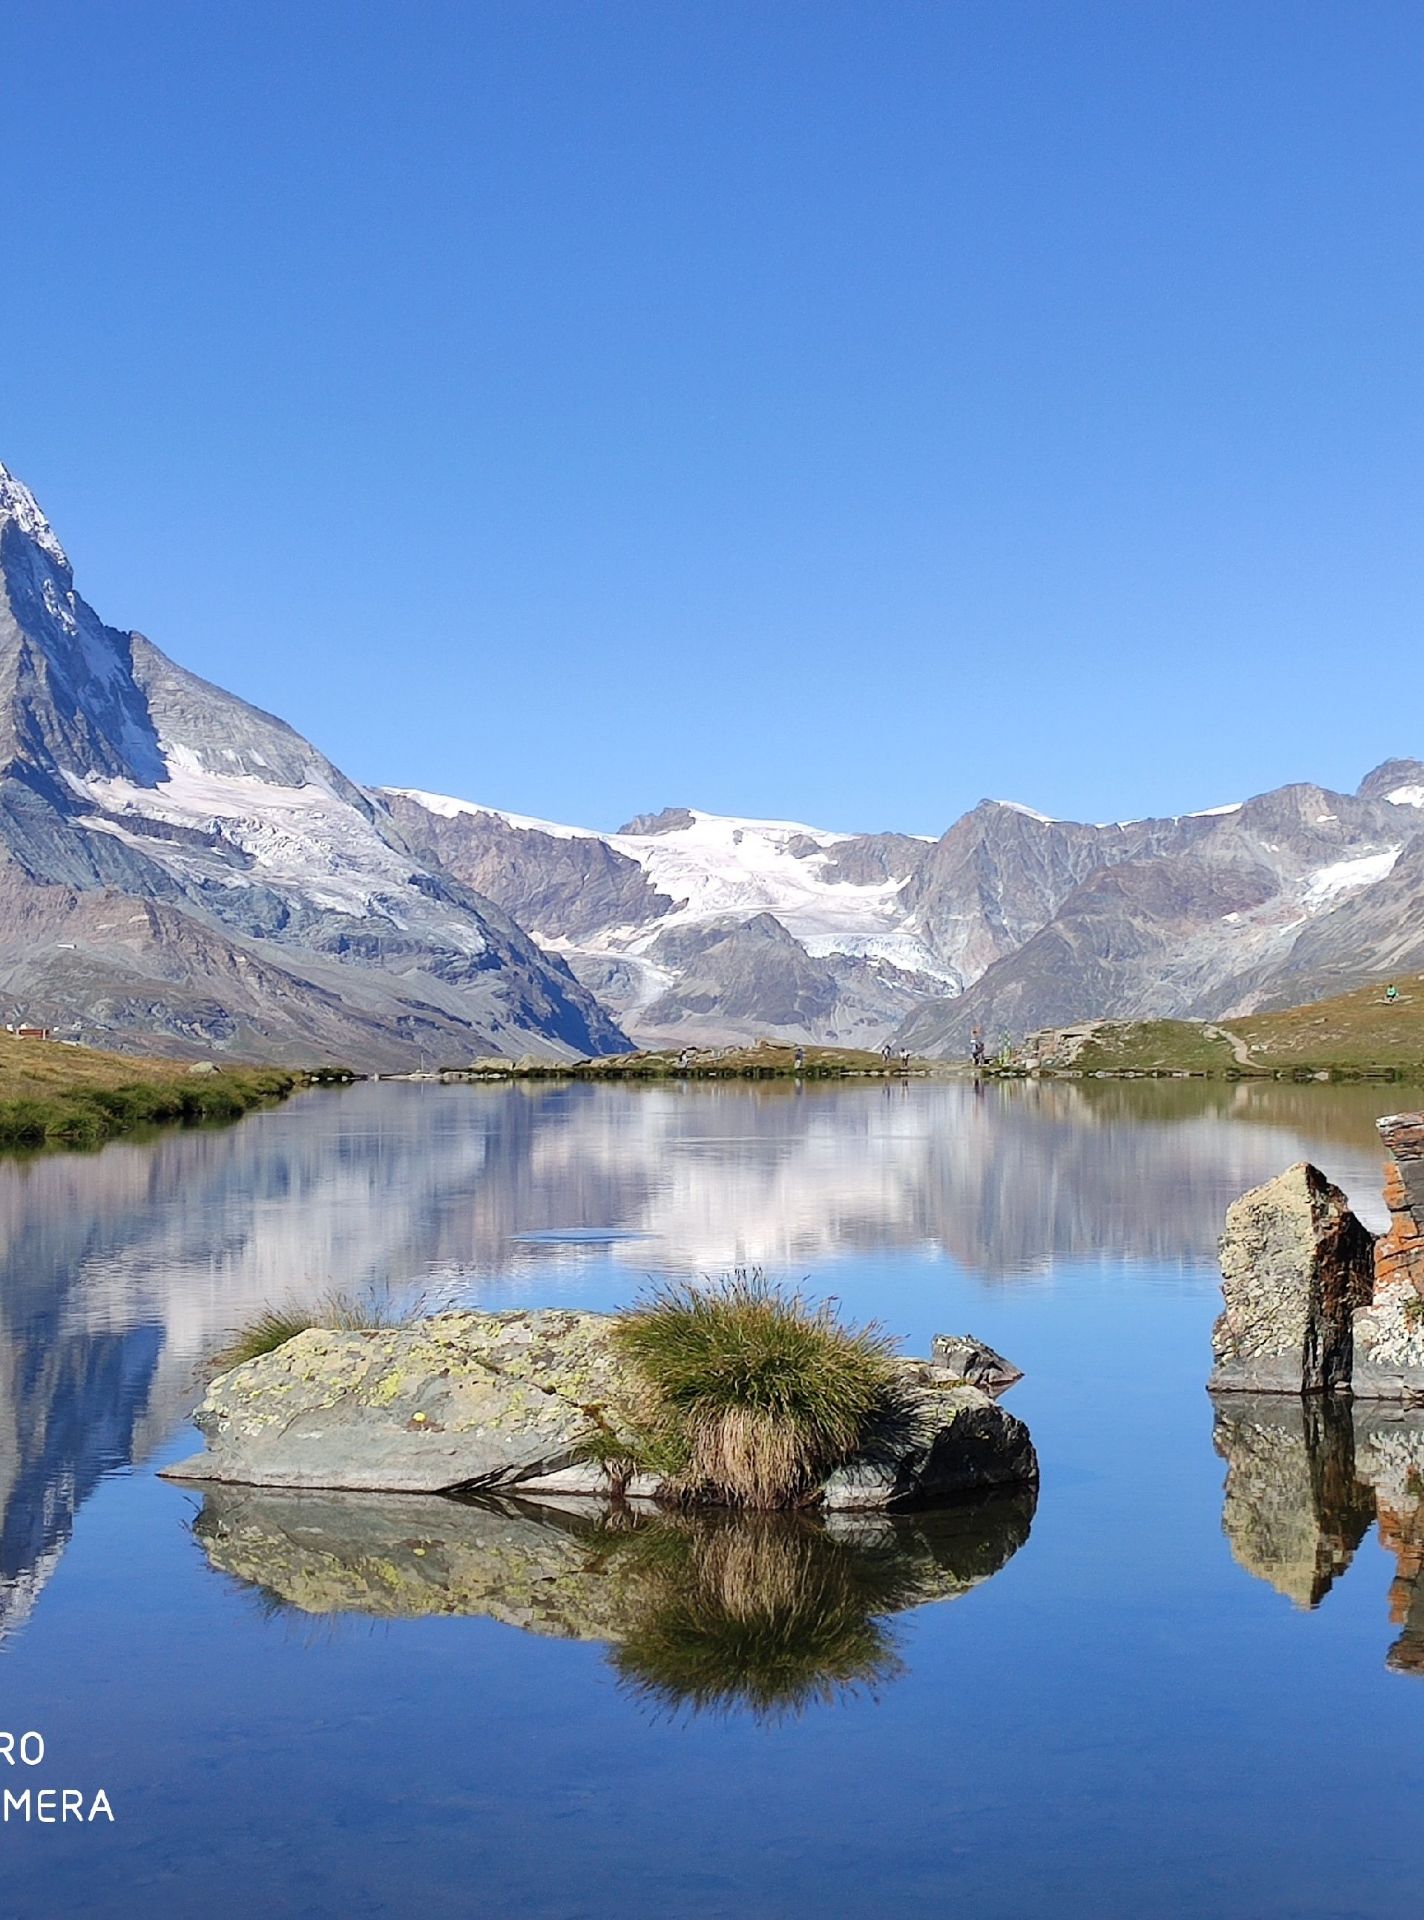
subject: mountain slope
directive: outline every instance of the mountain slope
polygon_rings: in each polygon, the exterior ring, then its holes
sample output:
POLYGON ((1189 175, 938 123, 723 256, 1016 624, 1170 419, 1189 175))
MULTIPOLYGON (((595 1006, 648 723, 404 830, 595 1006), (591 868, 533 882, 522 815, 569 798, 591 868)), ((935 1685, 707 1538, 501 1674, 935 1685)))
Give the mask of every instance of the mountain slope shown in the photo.
POLYGON ((336 1051, 360 1067, 414 1065, 426 1047, 472 1052, 580 1054, 621 1048, 624 1036, 558 958, 543 953, 500 908, 414 855, 386 811, 286 724, 183 670, 142 637, 107 627, 75 591, 68 561, 32 496, 0 467, 0 849, 20 876, 10 889, 32 924, 72 921, 88 937, 59 945, 10 940, 4 991, 24 1017, 80 1022, 92 1040, 169 1042, 284 1058, 336 1051), (142 941, 122 940, 85 897, 103 888, 151 907, 142 941))
POLYGON ((902 1043, 932 1053, 967 1053, 976 1026, 992 1040, 1093 1018, 1212 1017, 1305 998, 1310 974, 1332 986, 1354 984, 1379 972, 1383 927, 1424 878, 1415 845, 1424 823, 1419 808, 1379 795, 1372 775, 1354 797, 1300 784, 1177 823, 1179 836, 1152 833, 1159 850, 1090 871, 1031 936, 991 964, 958 1001, 912 1014, 900 1032, 902 1043), (1367 942, 1351 941, 1347 930, 1356 916, 1373 917, 1367 942), (1397 868, 1401 877, 1393 898, 1388 886, 1397 868), (1328 973, 1332 954, 1339 974, 1328 973))
POLYGON ((899 898, 930 844, 902 834, 840 835, 794 823, 733 819, 681 807, 639 817, 611 835, 542 822, 415 790, 388 790, 381 794, 408 840, 460 879, 487 892, 546 944, 566 955, 572 968, 640 1043, 727 1043, 767 1035, 790 1040, 831 1039, 878 1046, 910 1012, 958 988, 958 975, 941 965, 910 923, 899 898))

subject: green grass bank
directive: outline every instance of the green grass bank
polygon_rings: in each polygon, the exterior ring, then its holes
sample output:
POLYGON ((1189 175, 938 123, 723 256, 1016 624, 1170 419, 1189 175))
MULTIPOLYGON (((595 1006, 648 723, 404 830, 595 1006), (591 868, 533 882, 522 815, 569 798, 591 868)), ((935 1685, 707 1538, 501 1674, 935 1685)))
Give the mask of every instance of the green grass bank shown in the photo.
POLYGON ((344 1069, 295 1070, 240 1066, 196 1073, 180 1062, 113 1054, 41 1040, 0 1035, 0 1149, 87 1148, 145 1128, 233 1121, 254 1108, 282 1100, 301 1087, 329 1079, 353 1079, 344 1069))

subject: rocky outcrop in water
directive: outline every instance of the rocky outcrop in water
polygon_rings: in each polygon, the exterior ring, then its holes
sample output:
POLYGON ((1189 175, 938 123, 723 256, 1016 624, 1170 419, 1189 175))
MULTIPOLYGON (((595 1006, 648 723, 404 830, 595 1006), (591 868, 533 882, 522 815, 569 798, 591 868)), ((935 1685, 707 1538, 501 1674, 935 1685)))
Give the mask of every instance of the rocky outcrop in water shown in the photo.
POLYGON ((1377 1123, 1390 1156, 1384 1185, 1391 1226, 1378 1240, 1362 1225, 1319 1170, 1304 1163, 1242 1197, 1229 1209, 1220 1247, 1225 1307, 1213 1330, 1214 1367, 1209 1386, 1219 1392, 1350 1392, 1360 1399, 1424 1401, 1424 1114, 1388 1116, 1377 1123))
POLYGON ((1377 1123, 1389 1156, 1384 1193, 1390 1216, 1389 1228, 1375 1243, 1373 1300, 1356 1318, 1353 1389, 1359 1397, 1424 1399, 1424 1114, 1389 1115, 1377 1123))
POLYGON ((1210 1384, 1216 1390, 1294 1392, 1340 1391, 1349 1385, 1352 1365, 1352 1321, 1355 1310, 1372 1300, 1374 1239, 1351 1212, 1344 1194, 1313 1166, 1303 1162, 1231 1204, 1220 1246, 1225 1307, 1212 1332, 1215 1365, 1210 1384))
MULTIPOLYGON (((613 1348, 611 1316, 567 1310, 492 1313, 452 1312, 396 1329, 355 1332, 308 1331, 214 1379, 196 1417, 208 1451, 170 1470, 174 1478, 274 1487, 418 1493, 516 1490, 528 1498, 607 1497, 616 1490, 604 1469, 584 1458, 591 1438, 633 1439, 637 1390, 613 1348)), ((1026 1428, 981 1391, 931 1363, 906 1361, 897 1405, 871 1435, 863 1453, 829 1480, 822 1496, 828 1508, 909 1507, 1037 1481, 1037 1460, 1026 1428)), ((625 1490, 632 1497, 659 1498, 660 1483, 642 1476, 625 1490)))

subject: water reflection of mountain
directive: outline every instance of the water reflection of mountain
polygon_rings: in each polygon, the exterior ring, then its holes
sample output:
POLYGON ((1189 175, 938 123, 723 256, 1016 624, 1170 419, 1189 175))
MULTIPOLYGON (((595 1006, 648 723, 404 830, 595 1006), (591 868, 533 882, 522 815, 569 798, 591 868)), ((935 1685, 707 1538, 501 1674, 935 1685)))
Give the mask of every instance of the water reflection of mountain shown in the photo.
MULTIPOLYGON (((152 1144, 0 1164, 0 1622, 22 1608, 68 1533, 74 1508, 106 1467, 148 1452, 186 1413, 198 1361, 257 1306, 331 1288, 503 1278, 546 1286, 552 1250, 512 1236, 566 1229, 616 1230, 642 1237, 612 1248, 631 1276, 655 1266, 715 1270, 746 1263, 806 1273, 843 1254, 891 1249, 945 1253, 988 1277, 1044 1268, 1063 1256, 1182 1263, 1210 1260, 1223 1208, 1242 1189, 1307 1155, 1365 1200, 1377 1187, 1373 1090, 1071 1083, 992 1087, 891 1082, 838 1087, 735 1083, 709 1087, 370 1087, 306 1097, 226 1131, 172 1134, 152 1144)), ((571 1277, 589 1249, 564 1249, 571 1277)))
POLYGON ((1424 1411, 1313 1398, 1225 1395, 1216 1403, 1214 1443, 1227 1464, 1222 1523, 1237 1562, 1302 1607, 1318 1606, 1349 1566, 1370 1525, 1378 1521, 1380 1543, 1396 1557, 1396 1575, 1390 1594, 1390 1619, 1401 1631, 1386 1659, 1396 1671, 1424 1672, 1424 1411))
POLYGON ((660 1710, 747 1708, 760 1717, 785 1715, 894 1678, 899 1669, 892 1620, 915 1607, 956 1597, 995 1574, 1028 1538, 1035 1496, 1027 1491, 915 1517, 561 1512, 517 1503, 463 1504, 446 1500, 279 1493, 222 1488, 209 1490, 194 1530, 212 1565, 255 1591, 266 1609, 307 1619, 354 1613, 377 1618, 478 1615, 539 1634, 607 1643, 621 1681, 660 1710))

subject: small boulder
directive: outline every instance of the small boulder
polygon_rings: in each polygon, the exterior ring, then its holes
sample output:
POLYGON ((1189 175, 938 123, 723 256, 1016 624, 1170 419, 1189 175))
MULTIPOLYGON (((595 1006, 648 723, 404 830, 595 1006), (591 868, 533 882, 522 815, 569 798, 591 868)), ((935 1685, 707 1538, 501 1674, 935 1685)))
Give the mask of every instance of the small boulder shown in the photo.
POLYGON ((857 1457, 829 1476, 820 1501, 827 1511, 914 1507, 1005 1487, 1037 1485, 1039 1473, 1037 1458, 1027 1428, 980 1389, 967 1385, 918 1389, 907 1385, 901 1405, 857 1457))
POLYGON ((995 1397, 1023 1379, 1023 1373, 994 1349, 971 1336, 935 1335, 932 1344, 932 1363, 954 1377, 970 1384, 995 1397))
POLYGON ((1374 1239, 1349 1208, 1344 1195, 1314 1166, 1302 1162, 1248 1193, 1229 1207, 1220 1249, 1225 1307, 1213 1330, 1213 1390, 1293 1393, 1349 1390, 1352 1367, 1352 1317, 1372 1299, 1374 1239))

